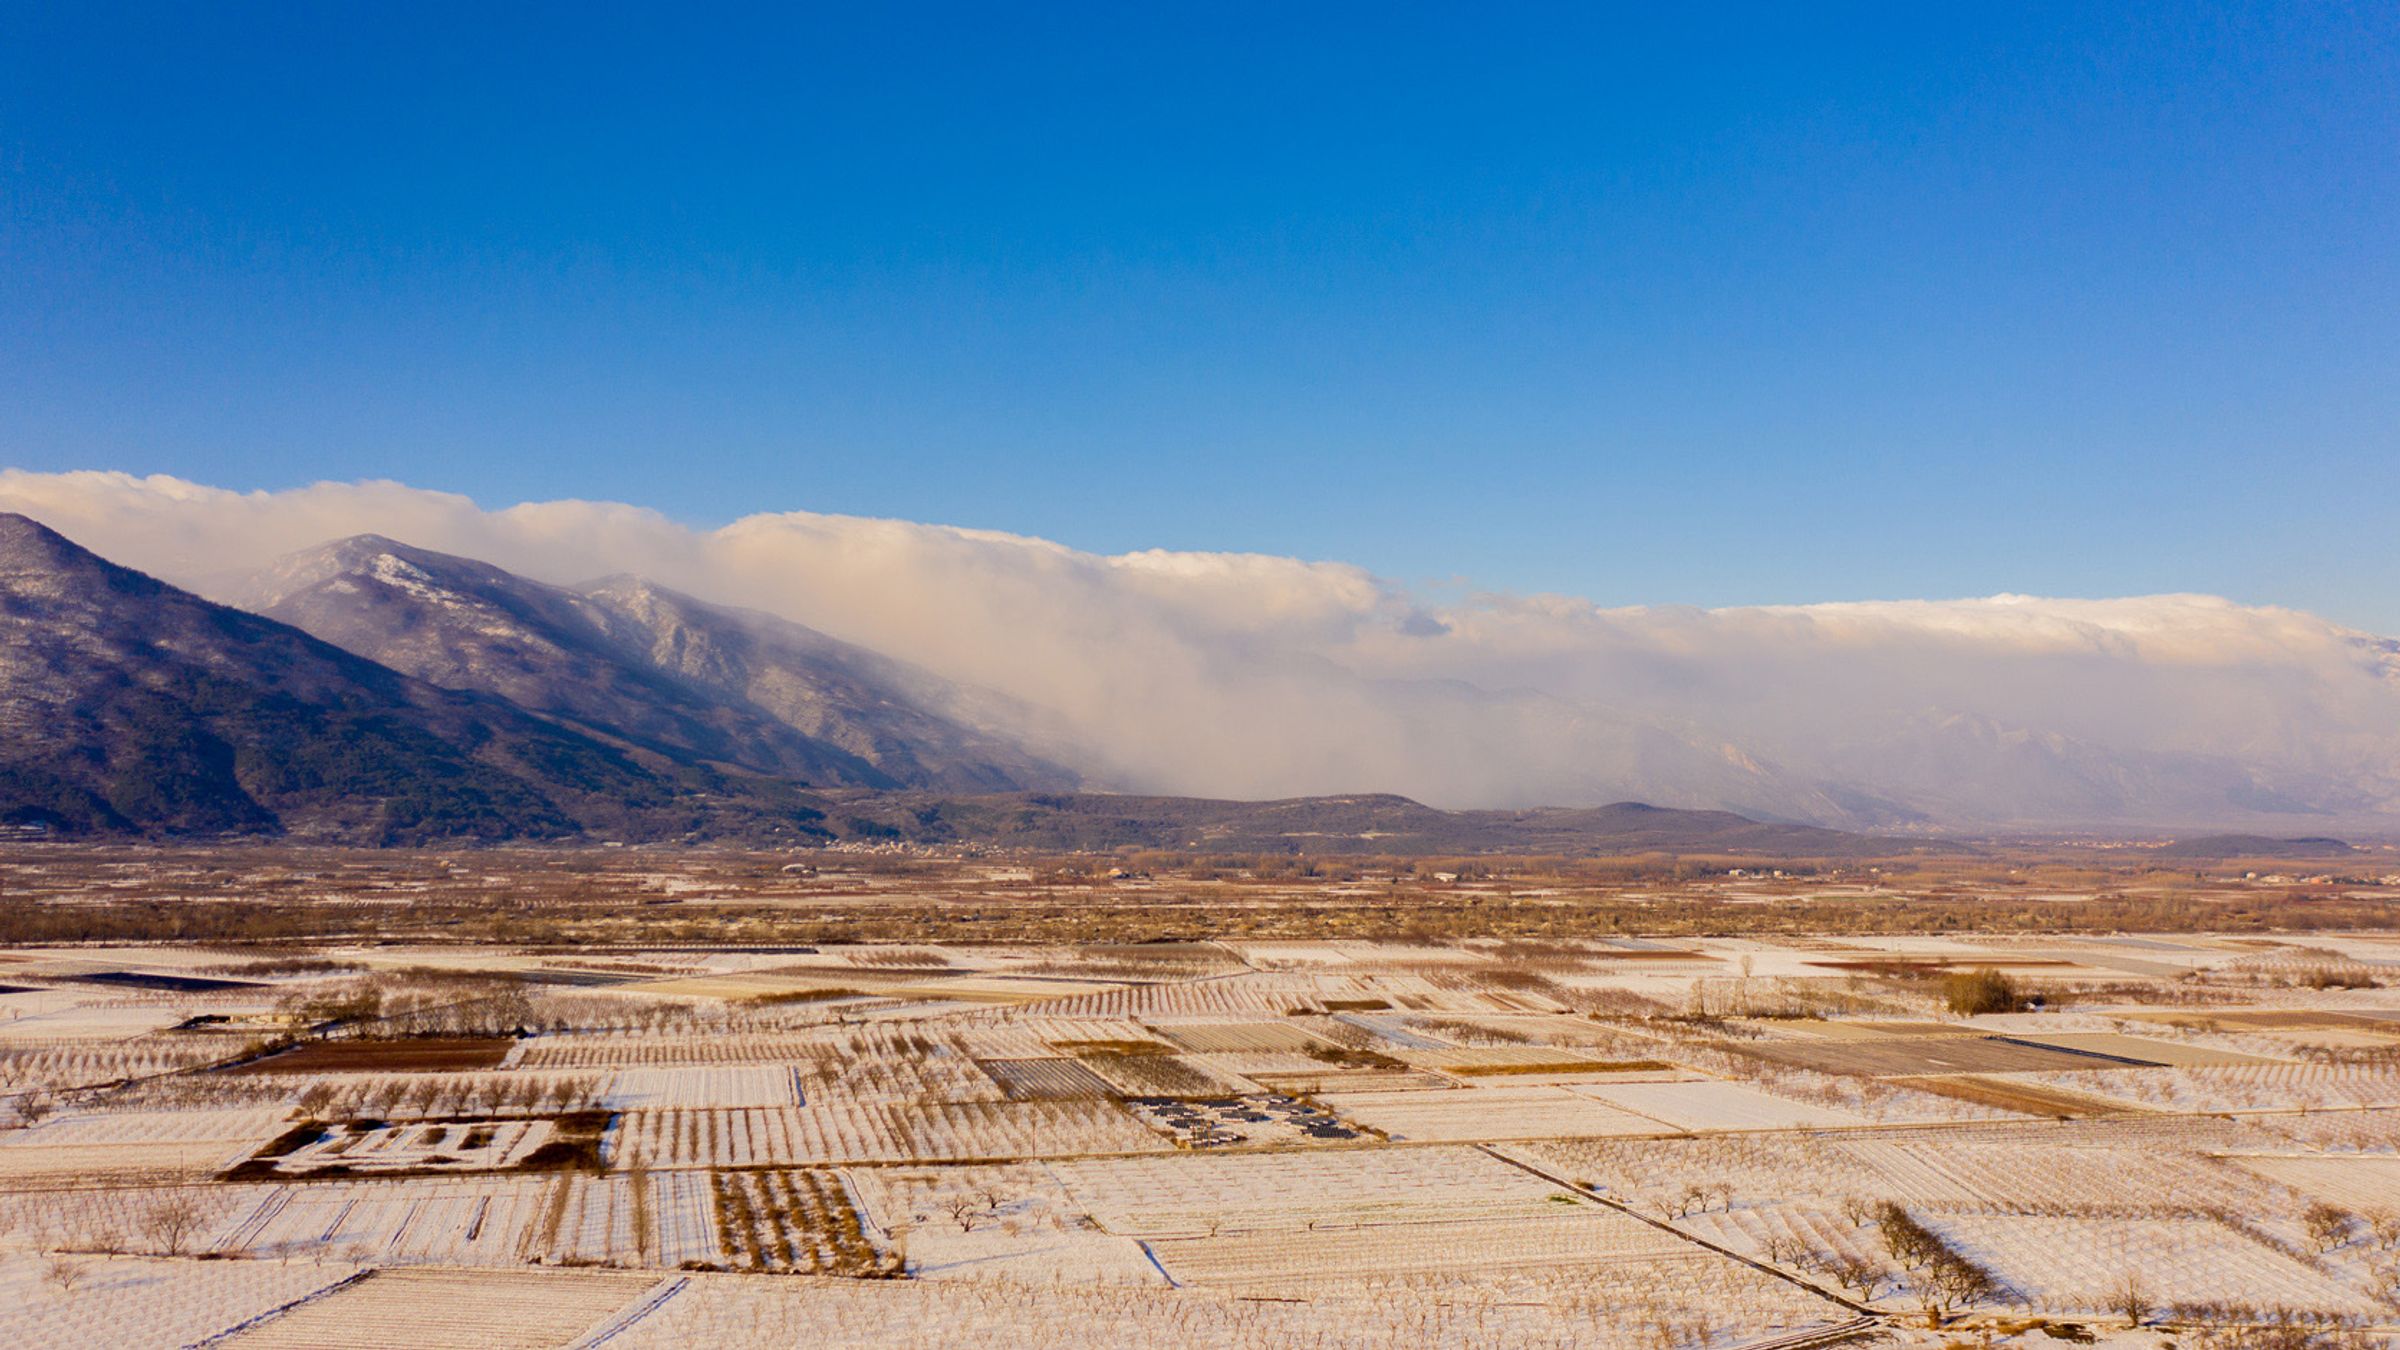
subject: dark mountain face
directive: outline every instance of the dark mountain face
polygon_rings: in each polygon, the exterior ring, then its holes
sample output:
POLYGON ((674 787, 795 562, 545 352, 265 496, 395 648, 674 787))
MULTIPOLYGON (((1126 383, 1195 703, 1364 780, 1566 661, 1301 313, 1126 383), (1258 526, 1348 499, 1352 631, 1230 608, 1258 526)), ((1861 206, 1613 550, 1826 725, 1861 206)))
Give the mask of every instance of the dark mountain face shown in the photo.
POLYGON ((536 583, 482 563, 361 535, 297 555, 252 579, 243 596, 248 606, 350 651, 443 688, 484 692, 594 735, 685 762, 740 770, 802 785, 978 791, 1070 788, 1076 775, 946 713, 968 698, 932 676, 779 619, 712 606, 633 578, 613 579, 577 590, 536 583))
MULTIPOLYGON (((442 690, 341 650, 278 622, 217 605, 107 562, 20 515, 0 518, 0 821, 59 829, 194 833, 275 831, 376 843, 573 836, 588 831, 670 831, 695 819, 694 801, 714 786, 483 696, 442 690)), ((793 828, 807 824, 809 808, 788 802, 793 828)))

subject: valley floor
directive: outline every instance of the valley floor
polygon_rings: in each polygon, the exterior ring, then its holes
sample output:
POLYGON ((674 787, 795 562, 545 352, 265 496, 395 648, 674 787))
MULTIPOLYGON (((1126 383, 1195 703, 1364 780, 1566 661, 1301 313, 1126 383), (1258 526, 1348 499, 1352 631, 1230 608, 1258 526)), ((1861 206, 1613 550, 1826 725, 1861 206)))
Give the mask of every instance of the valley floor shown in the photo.
POLYGON ((499 942, 20 946, 0 955, 0 1341, 20 1345, 293 1346, 906 1345, 1794 1347, 1807 1344, 2346 1344, 2400 1328, 2400 936, 2178 932, 1267 940, 612 947, 604 951, 499 942))

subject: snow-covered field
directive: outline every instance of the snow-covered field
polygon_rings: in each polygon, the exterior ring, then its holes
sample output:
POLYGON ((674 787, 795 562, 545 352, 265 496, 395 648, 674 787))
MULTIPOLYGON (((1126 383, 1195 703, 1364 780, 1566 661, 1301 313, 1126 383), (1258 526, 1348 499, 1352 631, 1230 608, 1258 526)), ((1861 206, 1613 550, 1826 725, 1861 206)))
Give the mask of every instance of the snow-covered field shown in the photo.
POLYGON ((128 1257, 70 1259, 78 1273, 67 1286, 51 1275, 48 1259, 19 1251, 0 1255, 0 1344, 23 1347, 125 1346, 155 1347, 191 1345, 233 1328, 249 1319, 334 1285, 356 1272, 340 1263, 209 1262, 128 1257))
POLYGON ((654 1167, 801 1165, 878 1161, 947 1160, 963 1161, 1170 1150, 1172 1143, 1108 1101, 1039 1100, 947 1103, 915 1107, 851 1102, 815 1102, 802 1107, 625 1112, 610 1137, 614 1165, 654 1167))
POLYGON ((1400 1141, 1462 1141, 1655 1133, 1676 1128, 1655 1119, 1608 1105, 1570 1087, 1554 1085, 1479 1087, 1429 1091, 1371 1092, 1326 1092, 1319 1098, 1345 1119, 1400 1141))
POLYGON ((1996 1331, 2001 1318, 2098 1320, 2131 1273, 2155 1304, 2263 1308, 2400 1328, 2400 1079, 2373 989, 2296 989, 2286 978, 2329 958, 2180 935, 2165 948, 1942 938, 1423 944, 1359 940, 1093 949, 831 945, 820 951, 371 949, 262 967, 236 995, 73 984, 81 970, 226 971, 222 952, 28 960, 63 976, 17 998, 22 1022, 0 1052, 0 1344, 80 1344, 104 1307, 114 1343, 266 1345, 667 1345, 771 1342, 876 1345, 1615 1345, 1700 1350, 1868 1317, 1896 1335, 1947 1260, 1988 1276, 1950 1331, 1996 1331), (170 1030, 196 1009, 338 996, 361 974, 432 1001, 524 969, 570 980, 526 991, 499 1025, 342 1042, 223 1069, 258 1032, 170 1030), (2108 981, 2105 1002, 1961 1018, 1942 1005, 1938 982, 1853 973, 1879 956, 1968 961, 1980 954, 2108 981), (1744 997, 1789 1001, 1812 979, 1833 1011, 1741 1010, 1744 997), (2159 1005, 2220 968, 2231 983, 2194 1010, 2159 1005), (760 992, 874 986, 873 998, 758 1001, 760 992), (2059 1121, 2015 1086, 2078 1095, 2080 1120, 2059 1121), (1964 1067, 2017 1055, 2080 1067, 1978 1075, 1964 1067))
POLYGON ((1834 1128, 1866 1123, 1863 1116, 1849 1111, 1792 1100, 1743 1085, 1718 1082, 1673 1082, 1665 1083, 1602 1083, 1577 1086, 1570 1090, 1644 1117, 1686 1130, 1769 1130, 1834 1128))
POLYGON ((1831 1325, 1846 1320, 1843 1311, 1780 1283, 1674 1262, 1680 1269, 1621 1266, 1629 1292, 1623 1300, 1582 1293, 1581 1272, 1568 1272, 1544 1300, 1536 1289, 1496 1282, 1479 1290, 1402 1286, 1328 1293, 1306 1301, 1272 1301, 1207 1289, 1088 1288, 942 1281, 842 1282, 723 1275, 701 1276, 607 1343, 625 1350, 675 1350, 694 1345, 833 1345, 911 1350, 930 1344, 972 1345, 997 1350, 1053 1350, 1062 1345, 1108 1346, 1115 1350, 1267 1350, 1316 1345, 1398 1350, 1457 1345, 1634 1350, 1659 1346, 1661 1325, 1675 1329, 1672 1344, 1728 1343, 1744 1334, 1831 1325))

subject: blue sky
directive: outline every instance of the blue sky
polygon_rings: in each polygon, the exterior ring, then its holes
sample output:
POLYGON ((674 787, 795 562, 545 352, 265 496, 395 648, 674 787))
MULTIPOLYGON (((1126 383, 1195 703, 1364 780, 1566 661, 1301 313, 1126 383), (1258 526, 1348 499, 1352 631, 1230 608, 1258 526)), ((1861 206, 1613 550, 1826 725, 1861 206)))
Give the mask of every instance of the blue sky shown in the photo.
POLYGON ((384 476, 498 503, 564 495, 637 501, 696 524, 795 507, 1039 533, 1088 549, 1229 548, 1355 561, 1390 576, 1629 602, 1723 604, 1877 597, 2206 590, 2400 631, 2400 11, 2387 6, 1779 6, 1662 16, 1656 7, 1003 7, 651 14, 601 7, 44 6, 0 2, 0 464, 165 472, 237 488, 384 476))

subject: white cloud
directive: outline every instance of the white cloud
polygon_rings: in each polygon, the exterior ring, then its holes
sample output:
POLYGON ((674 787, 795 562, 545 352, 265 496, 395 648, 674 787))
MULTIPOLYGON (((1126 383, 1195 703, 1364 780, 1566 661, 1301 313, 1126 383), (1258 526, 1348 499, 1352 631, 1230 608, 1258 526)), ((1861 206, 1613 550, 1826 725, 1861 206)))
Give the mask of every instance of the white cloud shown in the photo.
POLYGON ((558 500, 486 511, 464 497, 376 481, 243 494, 158 476, 0 471, 0 508, 26 512, 109 557, 208 592, 281 554, 348 533, 376 532, 559 583, 630 571, 713 600, 766 610, 1019 699, 1062 719, 1102 777, 1125 788, 1242 796, 1387 789, 1452 806, 1592 802, 1628 797, 1857 821, 1861 791, 1962 822, 2273 821, 2252 808, 2312 803, 2349 822, 2400 807, 2400 659, 2360 635, 2304 613, 2185 594, 2081 601, 2014 596, 1724 609, 1602 609, 1565 597, 1484 594, 1437 605, 1351 566, 1258 555, 1149 551, 1106 557, 1003 533, 798 512, 758 515, 706 532, 626 504, 558 500))

